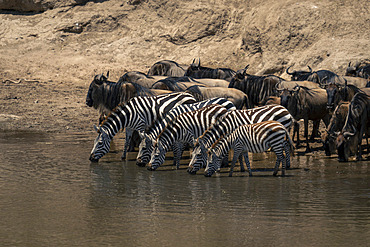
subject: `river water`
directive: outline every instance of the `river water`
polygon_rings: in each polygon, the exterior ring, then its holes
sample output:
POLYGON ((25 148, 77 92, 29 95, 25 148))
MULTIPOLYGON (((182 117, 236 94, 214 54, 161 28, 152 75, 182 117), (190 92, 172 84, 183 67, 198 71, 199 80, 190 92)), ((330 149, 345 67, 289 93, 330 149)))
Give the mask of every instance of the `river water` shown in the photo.
POLYGON ((0 132, 0 246, 230 246, 368 246, 370 239, 370 209, 369 162, 338 163, 335 158, 327 158, 316 155, 306 156, 296 156, 292 158, 292 168, 286 172, 286 177, 273 177, 274 154, 258 154, 251 157, 254 177, 236 171, 230 179, 226 169, 210 178, 203 177, 202 172, 196 175, 187 174, 185 165, 190 153, 186 152, 181 169, 176 170, 171 166, 172 160, 167 160, 164 166, 153 173, 135 165, 135 153, 130 153, 127 162, 120 162, 122 142, 119 138, 112 145, 112 153, 107 154, 98 164, 92 164, 88 159, 95 134, 47 134, 27 132, 0 132))

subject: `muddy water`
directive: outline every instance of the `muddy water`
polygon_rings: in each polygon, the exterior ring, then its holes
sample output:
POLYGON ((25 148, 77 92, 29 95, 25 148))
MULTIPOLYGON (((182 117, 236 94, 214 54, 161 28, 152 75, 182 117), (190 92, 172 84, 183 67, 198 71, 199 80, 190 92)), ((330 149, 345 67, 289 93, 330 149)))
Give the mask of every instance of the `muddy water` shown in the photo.
POLYGON ((131 153, 127 162, 119 162, 122 142, 117 139, 111 153, 107 155, 97 164, 90 164, 88 158, 95 135, 57 135, 33 133, 0 133, 0 246, 189 246, 366 246, 370 240, 370 205, 369 166, 367 162, 349 163, 338 163, 335 158, 330 159, 317 156, 297 156, 293 158, 292 169, 287 171, 287 177, 272 177, 272 170, 263 170, 273 166, 273 154, 254 155, 253 160, 254 178, 235 171, 233 178, 227 177, 227 169, 211 178, 206 178, 201 174, 193 176, 187 174, 184 166, 179 170, 173 170, 170 159, 158 171, 150 172, 134 164, 135 155, 131 153))

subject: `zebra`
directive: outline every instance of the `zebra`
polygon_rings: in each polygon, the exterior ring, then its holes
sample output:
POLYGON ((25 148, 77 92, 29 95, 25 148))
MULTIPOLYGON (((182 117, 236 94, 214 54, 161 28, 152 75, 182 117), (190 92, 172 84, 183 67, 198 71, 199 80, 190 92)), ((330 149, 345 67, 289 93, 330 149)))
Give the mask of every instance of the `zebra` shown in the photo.
MULTIPOLYGON (((154 143, 154 149, 151 155, 151 158, 147 168, 149 170, 156 170, 164 161, 166 153, 173 144, 174 142, 178 142, 182 144, 188 144, 192 145, 195 139, 195 138, 199 137, 202 133, 219 119, 226 115, 228 111, 226 108, 220 105, 215 105, 213 104, 194 111, 182 113, 166 125, 166 126, 158 136, 154 143)), ((182 154, 175 154, 180 156, 182 154)))
MULTIPOLYGON (((166 112, 180 104, 195 103, 196 101, 190 94, 184 93, 171 93, 169 94, 165 94, 152 97, 146 97, 140 96, 132 98, 127 104, 121 104, 116 107, 100 125, 99 128, 95 126, 94 127, 98 134, 97 138, 95 139, 93 148, 90 157, 90 161, 96 162, 109 151, 111 140, 119 130, 125 128, 131 130, 138 130, 141 136, 147 126, 150 126, 158 117, 162 117, 166 112)), ((121 158, 124 159, 126 156, 127 145, 131 140, 126 140, 123 154, 121 158)))
MULTIPOLYGON (((283 124, 285 128, 289 130, 294 120, 292 116, 286 108, 280 105, 268 105, 264 106, 245 110, 236 110, 228 113, 228 115, 224 117, 222 121, 219 121, 206 131, 196 140, 192 154, 192 158, 189 164, 188 171, 191 174, 195 174, 201 167, 205 167, 207 160, 207 149, 211 147, 221 136, 225 136, 234 131, 238 127, 245 124, 251 124, 271 120, 277 121, 283 124)), ((288 163, 286 167, 290 167, 290 163, 288 163)))
MULTIPOLYGON (((150 126, 148 132, 145 132, 142 140, 139 146, 139 151, 137 157, 137 166, 145 166, 149 162, 151 154, 153 150, 153 140, 155 140, 169 122, 170 122, 177 116, 183 113, 193 111, 201 108, 208 105, 214 104, 223 105, 228 111, 237 109, 234 104, 224 98, 220 98, 216 97, 196 103, 180 105, 174 108, 165 115, 164 118, 158 118, 151 128, 150 126)), ((174 153, 180 154, 181 157, 182 150, 179 150, 180 145, 177 141, 173 146, 174 153)), ((177 168, 179 167, 180 157, 176 156, 174 158, 174 164, 177 168)))
MULTIPOLYGON (((211 177, 219 166, 222 157, 226 155, 230 149, 234 149, 234 155, 229 174, 230 178, 232 175, 234 166, 238 158, 243 155, 249 172, 249 176, 252 176, 248 154, 248 152, 259 153, 266 151, 270 148, 275 153, 277 158, 273 174, 273 176, 276 176, 278 172, 280 163, 282 163, 282 170, 281 175, 285 177, 285 166, 290 159, 289 153, 294 151, 293 143, 286 128, 280 123, 276 121, 265 121, 265 122, 243 125, 239 127, 233 132, 225 138, 221 138, 220 140, 213 144, 212 148, 209 151, 209 156, 207 165, 204 174, 207 177, 211 177), (283 151, 286 153, 285 162, 283 151)), ((241 161, 241 166, 244 166, 241 161)))

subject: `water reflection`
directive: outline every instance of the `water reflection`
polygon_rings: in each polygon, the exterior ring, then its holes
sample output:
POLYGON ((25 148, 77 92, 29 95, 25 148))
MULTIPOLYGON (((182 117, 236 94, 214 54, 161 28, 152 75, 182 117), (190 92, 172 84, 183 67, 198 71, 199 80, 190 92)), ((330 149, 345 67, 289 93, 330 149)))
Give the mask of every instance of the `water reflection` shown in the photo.
POLYGON ((119 162, 122 140, 117 139, 112 153, 108 154, 97 164, 88 162, 88 157, 94 137, 78 134, 69 136, 32 133, 0 133, 0 148, 5 151, 1 154, 0 175, 0 217, 2 221, 0 232, 3 245, 25 245, 29 246, 62 245, 95 246, 99 245, 150 246, 179 246, 272 245, 276 246, 297 245, 301 246, 324 245, 366 245, 369 234, 370 213, 369 200, 370 194, 368 166, 366 162, 348 163, 339 163, 334 159, 324 158, 317 155, 293 157, 292 168, 287 171, 287 177, 272 177, 275 156, 270 154, 251 155, 254 178, 236 171, 231 179, 226 171, 207 179, 201 174, 193 176, 187 174, 186 169, 174 170, 170 159, 159 171, 151 172, 136 166, 134 161, 119 162))

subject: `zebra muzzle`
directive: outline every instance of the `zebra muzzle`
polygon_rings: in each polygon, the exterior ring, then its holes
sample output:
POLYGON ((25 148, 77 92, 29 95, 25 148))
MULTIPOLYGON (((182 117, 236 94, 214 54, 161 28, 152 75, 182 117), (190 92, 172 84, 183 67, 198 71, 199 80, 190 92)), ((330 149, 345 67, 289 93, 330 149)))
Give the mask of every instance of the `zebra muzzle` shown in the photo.
POLYGON ((90 161, 93 162, 97 162, 100 160, 95 158, 94 159, 94 155, 92 153, 89 158, 90 161))

